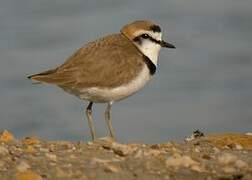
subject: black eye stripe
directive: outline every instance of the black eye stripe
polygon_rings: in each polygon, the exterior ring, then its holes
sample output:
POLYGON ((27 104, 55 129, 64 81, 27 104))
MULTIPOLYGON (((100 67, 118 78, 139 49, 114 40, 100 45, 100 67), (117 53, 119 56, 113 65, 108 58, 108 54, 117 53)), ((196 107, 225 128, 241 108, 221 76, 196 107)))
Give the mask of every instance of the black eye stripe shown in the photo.
MULTIPOLYGON (((158 44, 160 43, 160 41, 155 39, 147 34, 146 33, 147 37, 147 38, 144 39, 149 39, 149 40, 158 44)), ((141 36, 142 38, 142 35, 141 36)))
POLYGON ((145 33, 143 34, 142 34, 134 38, 133 41, 138 42, 140 45, 142 43, 142 39, 148 39, 153 42, 160 45, 161 41, 159 40, 157 40, 145 33))
POLYGON ((133 41, 136 42, 141 43, 141 38, 142 37, 138 36, 134 38, 133 41))

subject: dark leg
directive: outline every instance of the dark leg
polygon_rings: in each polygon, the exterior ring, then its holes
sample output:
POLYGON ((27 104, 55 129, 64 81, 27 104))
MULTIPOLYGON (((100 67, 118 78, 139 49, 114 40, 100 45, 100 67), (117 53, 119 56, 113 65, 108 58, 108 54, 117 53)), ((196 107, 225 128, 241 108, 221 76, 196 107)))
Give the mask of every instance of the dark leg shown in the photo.
POLYGON ((94 128, 93 124, 92 109, 93 102, 90 102, 87 108, 86 109, 86 114, 88 122, 88 124, 89 126, 92 139, 94 141, 96 137, 94 128))

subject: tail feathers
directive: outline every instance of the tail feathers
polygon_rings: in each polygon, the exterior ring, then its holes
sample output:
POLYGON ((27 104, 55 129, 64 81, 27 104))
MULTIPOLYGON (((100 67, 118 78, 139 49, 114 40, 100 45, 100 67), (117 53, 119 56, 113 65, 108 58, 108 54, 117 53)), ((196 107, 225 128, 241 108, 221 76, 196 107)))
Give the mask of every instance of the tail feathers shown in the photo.
POLYGON ((54 70, 49 70, 41 73, 32 75, 27 77, 27 78, 38 82, 44 83, 55 84, 53 83, 54 79, 53 77, 52 79, 52 75, 58 70, 56 69, 52 69, 54 70))

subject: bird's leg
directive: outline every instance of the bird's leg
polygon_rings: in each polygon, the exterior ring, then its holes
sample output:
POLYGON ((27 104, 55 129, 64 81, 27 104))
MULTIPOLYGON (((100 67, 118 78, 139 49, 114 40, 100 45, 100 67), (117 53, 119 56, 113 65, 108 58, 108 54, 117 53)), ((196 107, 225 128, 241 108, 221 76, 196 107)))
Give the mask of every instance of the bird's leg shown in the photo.
POLYGON ((111 138, 115 139, 115 134, 112 126, 111 117, 111 110, 113 102, 109 102, 105 111, 105 117, 106 123, 108 127, 111 138))
POLYGON ((93 102, 90 102, 86 109, 86 114, 88 122, 88 123, 90 130, 92 138, 93 142, 94 141, 96 137, 94 128, 93 124, 92 109, 93 102))

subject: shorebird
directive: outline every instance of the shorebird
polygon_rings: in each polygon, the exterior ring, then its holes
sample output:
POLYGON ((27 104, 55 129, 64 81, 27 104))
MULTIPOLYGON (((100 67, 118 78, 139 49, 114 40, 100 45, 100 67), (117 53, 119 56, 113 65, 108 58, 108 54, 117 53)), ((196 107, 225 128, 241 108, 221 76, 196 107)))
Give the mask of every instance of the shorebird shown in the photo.
POLYGON ((105 112, 105 118, 111 138, 115 139, 115 135, 111 121, 111 109, 113 102, 121 100, 135 93, 144 87, 152 78, 156 71, 159 52, 161 47, 170 48, 175 48, 175 46, 162 40, 162 35, 160 26, 150 21, 144 20, 138 20, 124 26, 119 33, 109 35, 88 43, 79 49, 61 65, 53 69, 37 74, 29 76, 28 78, 41 83, 53 84, 61 88, 65 91, 76 96, 82 100, 88 101, 89 103, 86 109, 86 114, 92 139, 95 140, 96 136, 93 124, 92 109, 93 103, 108 103, 105 112))

